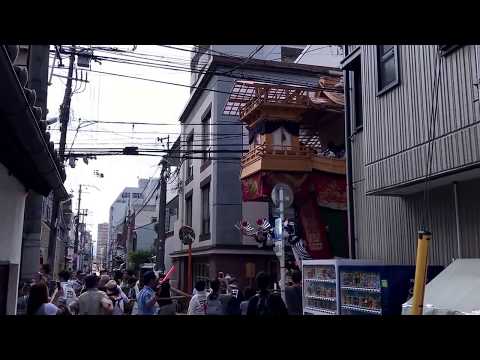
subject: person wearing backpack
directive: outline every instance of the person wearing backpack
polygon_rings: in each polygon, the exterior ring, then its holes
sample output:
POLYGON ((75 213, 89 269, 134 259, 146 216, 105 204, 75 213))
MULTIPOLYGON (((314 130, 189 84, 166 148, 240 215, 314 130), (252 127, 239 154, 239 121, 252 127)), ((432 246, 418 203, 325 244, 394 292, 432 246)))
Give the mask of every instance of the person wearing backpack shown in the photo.
POLYGON ((224 307, 220 299, 220 280, 216 279, 210 282, 212 292, 208 295, 207 300, 207 315, 225 315, 224 308, 224 307))
POLYGON ((247 311, 247 316, 287 316, 288 312, 284 302, 279 294, 272 293, 267 289, 270 282, 269 276, 263 272, 257 273, 256 281, 258 293, 250 299, 247 311))
POLYGON ((107 295, 112 302, 113 308, 112 315, 124 315, 125 311, 125 305, 128 301, 128 299, 124 293, 120 289, 115 280, 111 280, 105 286, 107 295))

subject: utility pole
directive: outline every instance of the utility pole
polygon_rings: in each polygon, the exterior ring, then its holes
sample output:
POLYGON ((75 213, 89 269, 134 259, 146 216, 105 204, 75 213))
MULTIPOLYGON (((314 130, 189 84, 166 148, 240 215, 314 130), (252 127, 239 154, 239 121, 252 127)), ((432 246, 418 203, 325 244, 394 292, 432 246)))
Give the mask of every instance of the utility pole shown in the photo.
POLYGON ((166 200, 167 185, 166 180, 166 176, 169 165, 166 160, 162 160, 161 164, 162 166, 160 181, 159 211, 157 227, 157 231, 156 262, 156 267, 157 271, 165 272, 165 264, 164 260, 165 256, 165 236, 166 200))
POLYGON ((135 219, 135 211, 131 212, 129 208, 128 213, 126 220, 127 225, 126 238, 125 246, 126 248, 126 260, 125 258, 126 267, 129 268, 131 264, 130 265, 129 257, 129 253, 133 251, 133 235, 135 219))
POLYGON ((79 185, 78 200, 77 216, 76 218, 75 231, 74 250, 74 255, 78 256, 79 235, 80 216, 81 196, 82 190, 82 186, 81 184, 79 185))
POLYGON ((283 229, 285 218, 285 213, 284 190, 280 188, 279 193, 279 205, 281 224, 281 246, 280 269, 280 290, 283 301, 286 301, 285 296, 285 248, 284 229, 283 229))
MULTIPOLYGON (((63 102, 60 108, 60 115, 61 133, 59 149, 60 164, 63 166, 66 140, 67 127, 69 120, 70 108, 72 92, 72 79, 75 60, 75 50, 70 55, 70 59, 67 82, 63 102)), ((58 230, 57 225, 58 214, 60 209, 60 201, 57 196, 54 196, 53 203, 51 223, 51 226, 48 249, 48 262, 52 272, 55 272, 56 239, 58 230)))

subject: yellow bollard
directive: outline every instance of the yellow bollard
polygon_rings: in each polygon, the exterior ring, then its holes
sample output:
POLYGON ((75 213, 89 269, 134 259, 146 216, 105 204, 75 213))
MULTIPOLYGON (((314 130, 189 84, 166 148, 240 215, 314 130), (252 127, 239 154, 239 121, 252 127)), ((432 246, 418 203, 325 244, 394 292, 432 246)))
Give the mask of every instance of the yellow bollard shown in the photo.
POLYGON ((428 249, 432 234, 426 231, 418 231, 418 244, 417 249, 416 268, 415 275, 414 290, 412 304, 412 308, 411 315, 423 315, 423 309, 424 297, 427 273, 428 265, 428 249))

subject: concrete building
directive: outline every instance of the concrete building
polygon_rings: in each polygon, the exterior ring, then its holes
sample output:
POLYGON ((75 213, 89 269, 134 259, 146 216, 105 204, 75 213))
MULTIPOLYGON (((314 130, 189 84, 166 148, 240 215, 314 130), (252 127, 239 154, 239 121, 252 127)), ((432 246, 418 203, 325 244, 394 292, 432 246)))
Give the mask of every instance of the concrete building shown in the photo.
MULTIPOLYGON (((181 165, 178 188, 179 217, 174 232, 176 250, 169 254, 177 268, 176 277, 181 288, 185 288, 187 248, 177 241, 179 227, 185 224, 192 226, 197 235, 193 247, 193 279, 212 279, 218 271, 228 272, 240 279, 241 285, 249 284, 253 279, 250 269, 254 268, 253 274, 263 269, 272 273, 277 272, 278 262, 272 250, 264 250, 257 247, 254 240, 242 236, 233 226, 247 215, 255 218, 268 216, 268 204, 257 202, 242 203, 240 179, 240 154, 248 148, 248 133, 240 122, 238 116, 223 115, 223 111, 235 80, 239 78, 280 82, 314 87, 318 85, 318 73, 329 69, 321 69, 316 66, 293 64, 294 59, 283 62, 252 59, 246 62, 244 58, 236 58, 213 55, 219 49, 213 46, 204 52, 209 56, 192 62, 192 66, 203 65, 203 72, 198 79, 192 79, 192 83, 199 87, 194 89, 180 119, 182 126, 181 149, 186 158, 181 165), (208 61, 204 66, 202 61, 208 61)), ((232 46, 230 53, 251 53, 256 46, 232 46)))
POLYGON ((453 258, 480 257, 480 222, 478 217, 480 200, 480 103, 479 99, 480 61, 480 47, 476 45, 465 46, 453 45, 386 45, 370 46, 347 45, 342 63, 345 77, 347 146, 349 194, 350 244, 355 248, 356 258, 379 259, 396 264, 411 264, 415 262, 417 232, 423 225, 433 233, 429 257, 431 264, 448 265, 453 258), (428 195, 425 202, 425 178, 429 177, 428 195))
MULTIPOLYGON (((157 220, 158 214, 156 206, 157 198, 157 194, 158 178, 150 179, 139 179, 137 187, 125 187, 110 207, 108 244, 107 248, 108 268, 111 269, 113 265, 112 260, 117 256, 123 257, 123 261, 126 261, 127 246, 130 251, 135 251, 138 245, 132 240, 130 244, 121 244, 116 240, 123 234, 127 216, 135 212, 135 223, 134 227, 136 228, 155 223, 157 220)), ((140 240, 142 249, 151 248, 156 237, 155 231, 141 232, 140 240)))
POLYGON ((306 45, 263 45, 263 48, 258 45, 195 45, 191 57, 191 67, 192 71, 191 78, 191 84, 196 85, 202 74, 205 70, 212 56, 226 56, 233 57, 244 60, 245 58, 250 56, 254 59, 266 60, 284 62, 295 62, 297 59, 308 46, 306 45))
MULTIPOLYGON (((50 234, 51 222, 51 212, 53 197, 52 192, 47 198, 35 192, 29 192, 26 199, 22 251, 22 265, 20 277, 22 281, 30 281, 34 273, 38 271, 40 264, 48 261, 48 246, 50 234)), ((49 45, 22 45, 19 49, 19 53, 15 61, 16 65, 28 71, 28 87, 35 91, 36 96, 36 100, 35 104, 42 109, 42 120, 46 120, 47 110, 48 67, 49 53, 49 45)), ((66 203, 65 209, 61 210, 63 216, 59 216, 59 223, 61 230, 57 235, 56 243, 55 266, 52 270, 54 275, 64 266, 64 244, 66 240, 64 231, 66 227, 70 226, 69 221, 71 220, 68 214, 69 210, 66 203)))
POLYGON ((36 98, 35 92, 27 87, 28 71, 24 68, 14 65, 19 51, 18 46, 0 46, 0 105, 0 119, 2 123, 2 130, 0 134, 0 202, 2 206, 0 222, 0 315, 16 313, 17 296, 22 256, 22 239, 24 221, 25 199, 31 190, 45 197, 53 190, 62 200, 68 200, 68 195, 63 185, 65 173, 54 150, 54 146, 46 132, 46 127, 42 121, 42 111, 40 107, 35 106, 36 98))
POLYGON ((107 249, 108 237, 109 223, 102 223, 97 225, 97 233, 96 256, 96 262, 100 269, 106 269, 107 249))
POLYGON ((273 61, 338 68, 342 59, 343 50, 341 45, 264 45, 260 49, 260 45, 196 45, 193 50, 191 58, 191 66, 192 70, 191 79, 191 84, 195 85, 206 68, 210 60, 212 55, 216 55, 231 56, 239 58, 244 58, 252 55, 253 59, 273 61))

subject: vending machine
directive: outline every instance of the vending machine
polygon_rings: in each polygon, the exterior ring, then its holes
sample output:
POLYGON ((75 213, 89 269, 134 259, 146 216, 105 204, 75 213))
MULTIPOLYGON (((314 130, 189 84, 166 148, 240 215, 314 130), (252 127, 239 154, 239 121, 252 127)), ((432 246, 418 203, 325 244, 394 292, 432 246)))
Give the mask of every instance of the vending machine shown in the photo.
MULTIPOLYGON (((378 261, 338 259, 334 260, 311 260, 302 262, 303 292, 303 315, 401 315, 403 305, 413 294, 413 288, 415 273, 415 266, 393 265, 386 265, 378 261)), ((444 269, 440 266, 430 266, 427 275, 427 282, 432 279, 444 269)))
POLYGON ((340 305, 340 300, 338 295, 340 292, 339 277, 339 269, 343 266, 352 265, 363 266, 382 263, 378 261, 343 259, 333 259, 331 260, 306 260, 302 262, 303 307, 303 311, 304 315, 339 315, 341 310, 340 305))
MULTIPOLYGON (((347 265, 339 267, 340 283, 340 296, 339 298, 341 315, 401 315, 402 311, 402 304, 412 297, 415 273, 415 266, 391 265, 353 266, 347 265)), ((440 266, 429 266, 427 273, 427 282, 431 280, 444 269, 440 266)))

